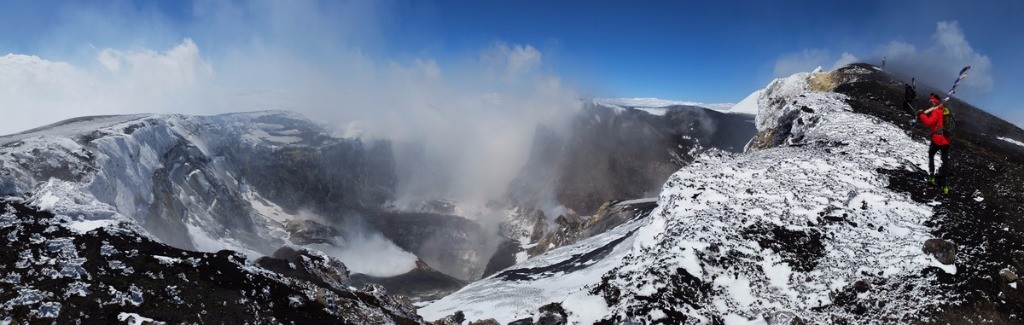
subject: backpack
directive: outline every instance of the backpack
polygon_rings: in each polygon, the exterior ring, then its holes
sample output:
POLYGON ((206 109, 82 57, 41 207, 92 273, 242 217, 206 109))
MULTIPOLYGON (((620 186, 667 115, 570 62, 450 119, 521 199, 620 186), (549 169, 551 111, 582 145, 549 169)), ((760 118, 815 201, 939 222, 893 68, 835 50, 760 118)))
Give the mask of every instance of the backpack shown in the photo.
POLYGON ((911 87, 912 86, 908 84, 906 85, 905 86, 905 102, 912 103, 916 98, 916 91, 911 87))
POLYGON ((955 114, 952 113, 949 108, 948 105, 944 105, 943 110, 943 123, 942 134, 947 135, 945 136, 950 136, 952 131, 955 127, 955 114))

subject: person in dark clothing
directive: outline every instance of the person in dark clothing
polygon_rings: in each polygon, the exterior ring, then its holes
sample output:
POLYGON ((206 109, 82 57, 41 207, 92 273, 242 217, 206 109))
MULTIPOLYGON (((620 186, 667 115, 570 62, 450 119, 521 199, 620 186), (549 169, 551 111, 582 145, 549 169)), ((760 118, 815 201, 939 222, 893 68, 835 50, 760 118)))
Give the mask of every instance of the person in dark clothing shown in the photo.
POLYGON ((948 194, 949 190, 947 179, 950 161, 949 160, 950 137, 945 130, 944 123, 944 113, 945 108, 944 104, 936 94, 932 93, 929 97, 932 107, 923 111, 918 111, 919 117, 924 125, 932 130, 931 143, 928 150, 929 160, 929 183, 941 186, 944 194, 948 194), (938 173, 934 173, 934 157, 936 153, 940 153, 941 163, 938 173))
MULTIPOLYGON (((905 101, 905 105, 909 107, 913 110, 914 106, 914 102, 916 99, 916 85, 912 86, 911 84, 905 84, 905 95, 904 99, 905 101)), ((911 82, 914 83, 914 81, 911 82)))
MULTIPOLYGON (((916 100, 916 83, 913 77, 911 84, 905 84, 904 105, 911 112, 911 116, 915 116, 915 107, 914 103, 916 100)), ((911 127, 916 126, 916 117, 911 119, 910 123, 911 127)))

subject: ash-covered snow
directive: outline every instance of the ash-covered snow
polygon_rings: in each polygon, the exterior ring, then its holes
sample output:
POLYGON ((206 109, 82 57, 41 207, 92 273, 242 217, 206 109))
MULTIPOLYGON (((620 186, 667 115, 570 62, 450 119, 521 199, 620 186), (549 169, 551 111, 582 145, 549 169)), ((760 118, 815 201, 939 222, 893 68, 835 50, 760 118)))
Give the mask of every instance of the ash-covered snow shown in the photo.
POLYGON ((39 310, 38 317, 43 318, 56 318, 59 316, 62 304, 58 302, 44 302, 40 305, 39 310))
POLYGON ((419 310, 426 319, 437 319, 461 309, 469 320, 492 318, 504 323, 534 315, 541 305, 560 301, 571 322, 590 323, 598 319, 619 322, 755 323, 797 317, 806 321, 865 321, 857 315, 871 310, 876 322, 907 322, 945 301, 931 285, 935 272, 923 272, 932 266, 953 274, 957 266, 941 264, 920 249, 932 229, 925 226, 934 207, 913 201, 907 194, 891 191, 881 170, 919 170, 925 166, 925 143, 912 140, 904 131, 874 117, 853 113, 842 94, 812 91, 807 80, 819 71, 779 79, 743 102, 746 106, 756 101, 758 131, 785 128, 783 146, 732 154, 711 150, 669 178, 650 217, 625 224, 609 232, 539 256, 468 286, 419 310))

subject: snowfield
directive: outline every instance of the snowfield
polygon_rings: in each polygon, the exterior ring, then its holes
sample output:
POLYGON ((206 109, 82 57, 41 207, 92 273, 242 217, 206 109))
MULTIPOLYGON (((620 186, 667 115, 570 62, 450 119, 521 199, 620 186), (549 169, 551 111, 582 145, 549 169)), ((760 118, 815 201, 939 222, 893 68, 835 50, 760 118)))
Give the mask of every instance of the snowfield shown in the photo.
POLYGON ((597 320, 684 323, 775 323, 796 317, 813 323, 843 320, 866 321, 856 316, 868 307, 886 318, 870 320, 881 324, 919 318, 922 310, 945 302, 929 285, 934 273, 921 272, 934 266, 941 272, 956 273, 956 265, 944 265, 922 251, 922 243, 931 237, 925 224, 934 207, 912 201, 908 195, 891 191, 882 170, 918 170, 926 167, 926 144, 912 140, 903 130, 874 117, 853 113, 841 94, 812 91, 807 80, 821 71, 777 79, 736 106, 743 111, 756 104, 758 131, 780 135, 783 146, 732 154, 711 150, 669 178, 650 217, 628 222, 609 232, 541 255, 460 290, 418 310, 429 321, 462 310, 469 320, 492 318, 504 323, 524 318, 538 319, 537 308, 552 302, 560 302, 571 323, 591 323, 597 320))

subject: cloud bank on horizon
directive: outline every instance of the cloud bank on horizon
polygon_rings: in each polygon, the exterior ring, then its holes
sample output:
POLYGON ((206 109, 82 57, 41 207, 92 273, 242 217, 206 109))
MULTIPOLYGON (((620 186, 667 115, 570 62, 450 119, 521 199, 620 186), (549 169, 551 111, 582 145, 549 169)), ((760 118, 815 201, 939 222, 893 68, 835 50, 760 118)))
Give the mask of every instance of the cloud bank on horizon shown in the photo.
POLYGON ((811 71, 819 67, 826 69, 831 70, 853 63, 860 62, 860 60, 851 54, 846 52, 842 53, 839 58, 833 61, 830 51, 823 49, 805 49, 799 52, 786 54, 780 57, 776 62, 774 66, 774 77, 785 77, 797 73, 811 71))
POLYGON ((988 56, 978 52, 969 44, 958 22, 954 21, 941 21, 936 24, 936 29, 931 38, 932 42, 920 48, 913 44, 899 40, 894 40, 880 46, 871 56, 872 60, 861 60, 852 54, 845 52, 835 59, 827 49, 805 49, 799 52, 783 55, 775 62, 774 71, 776 77, 787 76, 797 72, 810 71, 818 67, 825 69, 835 69, 851 63, 864 62, 881 65, 881 58, 886 57, 885 69, 941 89, 950 85, 962 67, 968 65, 972 66, 970 81, 963 83, 957 93, 983 93, 993 90, 992 63, 988 56))
POLYGON ((942 21, 937 23, 936 31, 932 38, 932 43, 920 49, 916 46, 902 41, 893 41, 883 46, 878 50, 878 54, 887 55, 887 63, 886 68, 905 76, 914 77, 930 85, 943 89, 950 86, 961 68, 968 65, 972 66, 969 81, 962 84, 958 89, 958 93, 981 93, 991 91, 994 85, 992 73, 993 68, 992 63, 988 56, 978 52, 969 44, 957 21, 942 21))
MULTIPOLYGON (((343 135, 421 138, 423 133, 452 128, 464 121, 511 121, 511 128, 531 129, 535 121, 558 121, 576 106, 579 93, 551 68, 544 52, 531 44, 494 41, 454 59, 432 57, 429 51, 414 54, 379 51, 388 47, 386 33, 404 18, 394 13, 397 2, 351 0, 326 2, 198 2, 188 4, 184 19, 158 9, 125 3, 103 4, 66 4, 56 11, 55 25, 32 34, 39 43, 31 53, 0 55, 0 104, 7 109, 7 123, 0 125, 0 134, 11 133, 76 116, 143 112, 203 114, 266 109, 292 109, 332 125, 343 135)), ((887 69, 943 88, 962 65, 973 65, 971 80, 962 86, 961 96, 990 92, 996 84, 991 59, 971 46, 957 21, 940 21, 930 43, 916 44, 896 39, 873 47, 877 50, 843 51, 815 47, 782 55, 774 62, 773 75, 783 76, 820 67, 828 69, 859 61, 878 62, 883 55, 888 57, 887 69)))

